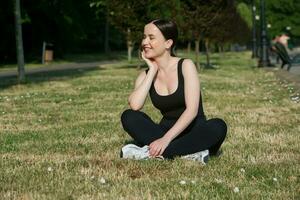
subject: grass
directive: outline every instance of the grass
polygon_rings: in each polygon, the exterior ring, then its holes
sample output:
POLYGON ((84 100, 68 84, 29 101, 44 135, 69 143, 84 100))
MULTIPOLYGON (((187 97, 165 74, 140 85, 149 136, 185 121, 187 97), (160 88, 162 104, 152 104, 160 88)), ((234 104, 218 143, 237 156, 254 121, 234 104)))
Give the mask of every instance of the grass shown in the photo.
MULTIPOLYGON (((255 63, 248 53, 228 53, 222 56, 217 54, 212 56, 213 63, 218 66, 218 70, 203 70, 199 73, 204 100, 204 107, 208 117, 221 117, 228 123, 229 129, 228 136, 223 146, 223 155, 219 158, 212 158, 206 167, 195 162, 182 160, 178 158, 172 161, 149 160, 145 161, 124 160, 119 158, 119 152, 122 145, 131 140, 122 129, 119 118, 123 110, 127 109, 127 97, 132 89, 134 80, 139 72, 134 68, 114 65, 90 70, 78 70, 29 76, 25 85, 16 85, 14 80, 1 80, 0 85, 0 199, 299 199, 300 189, 299 177, 300 167, 299 157, 300 127, 300 104, 291 100, 290 96, 294 95, 293 86, 281 82, 271 73, 254 67, 255 63)), ((148 99, 144 109, 156 122, 161 118, 148 99)))

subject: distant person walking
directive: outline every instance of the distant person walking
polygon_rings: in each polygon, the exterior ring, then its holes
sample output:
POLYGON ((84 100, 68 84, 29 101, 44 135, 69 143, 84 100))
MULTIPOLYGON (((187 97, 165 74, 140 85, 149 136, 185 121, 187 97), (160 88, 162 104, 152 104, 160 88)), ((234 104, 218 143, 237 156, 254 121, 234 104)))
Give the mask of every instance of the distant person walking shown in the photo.
POLYGON ((121 157, 126 158, 145 159, 154 157, 173 158, 177 156, 181 156, 202 162, 207 162, 208 156, 218 154, 220 148, 226 136, 227 126, 223 120, 218 118, 207 120, 204 113, 197 70, 192 60, 180 58, 175 56, 174 51, 178 35, 177 25, 173 22, 159 19, 146 24, 144 28, 144 36, 142 42, 142 58, 148 64, 148 69, 140 73, 135 82, 135 87, 128 100, 131 109, 124 111, 121 117, 121 121, 124 129, 135 141, 139 145, 130 144, 123 147, 121 151, 121 157), (154 106, 160 110, 162 118, 158 124, 154 122, 148 115, 140 111, 143 108, 148 92, 154 106))
POLYGON ((277 36, 272 40, 273 46, 272 44, 271 50, 275 52, 281 60, 281 68, 284 68, 285 65, 288 65, 287 70, 290 70, 292 61, 288 53, 288 41, 290 38, 285 34, 281 34, 283 35, 277 36))

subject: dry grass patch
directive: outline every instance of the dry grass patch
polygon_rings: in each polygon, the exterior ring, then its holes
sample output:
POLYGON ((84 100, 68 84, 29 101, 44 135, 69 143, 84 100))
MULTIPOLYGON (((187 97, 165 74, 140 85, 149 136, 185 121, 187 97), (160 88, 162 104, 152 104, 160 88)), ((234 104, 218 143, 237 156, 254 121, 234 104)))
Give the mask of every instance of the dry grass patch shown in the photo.
MULTIPOLYGON (((201 70, 199 74, 204 102, 204 108, 209 118, 216 117, 224 118, 229 128, 228 136, 223 146, 223 155, 219 158, 212 158, 207 166, 177 158, 172 161, 161 161, 155 160, 139 161, 125 160, 118 158, 121 146, 132 139, 121 129, 120 118, 122 111, 128 108, 127 97, 133 87, 134 80, 140 71, 122 64, 107 65, 100 69, 84 73, 76 71, 63 74, 53 74, 44 77, 32 76, 27 84, 19 86, 8 86, 6 81, 0 93, 0 199, 205 199, 299 199, 300 139, 300 104, 290 99, 294 93, 293 86, 286 83, 280 83, 272 73, 254 67, 256 64, 248 52, 212 56, 212 62, 218 65, 218 70, 201 70)), ((144 110, 156 121, 160 121, 160 114, 147 100, 144 110)))

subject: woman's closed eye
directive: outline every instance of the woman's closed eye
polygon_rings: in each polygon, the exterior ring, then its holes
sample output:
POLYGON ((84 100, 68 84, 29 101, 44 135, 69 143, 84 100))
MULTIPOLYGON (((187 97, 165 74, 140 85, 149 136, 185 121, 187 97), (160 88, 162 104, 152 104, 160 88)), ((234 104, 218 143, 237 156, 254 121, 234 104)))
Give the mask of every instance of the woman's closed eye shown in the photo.
POLYGON ((152 35, 146 36, 148 35, 145 35, 144 34, 143 39, 146 39, 148 36, 150 40, 152 40, 156 38, 152 35))

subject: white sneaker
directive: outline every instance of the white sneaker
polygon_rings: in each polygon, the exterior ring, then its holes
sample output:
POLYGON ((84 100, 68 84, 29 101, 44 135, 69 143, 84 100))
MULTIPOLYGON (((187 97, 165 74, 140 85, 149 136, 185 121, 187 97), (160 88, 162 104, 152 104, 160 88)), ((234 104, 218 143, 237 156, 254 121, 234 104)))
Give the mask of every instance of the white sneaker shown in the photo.
POLYGON ((129 144, 122 147, 120 154, 120 157, 123 158, 133 159, 137 160, 146 159, 150 158, 149 151, 149 147, 147 145, 142 147, 139 147, 133 144, 129 144))
POLYGON ((205 150, 191 154, 185 155, 186 156, 182 156, 180 157, 186 159, 200 162, 204 164, 206 164, 208 162, 209 156, 209 150, 205 150))

